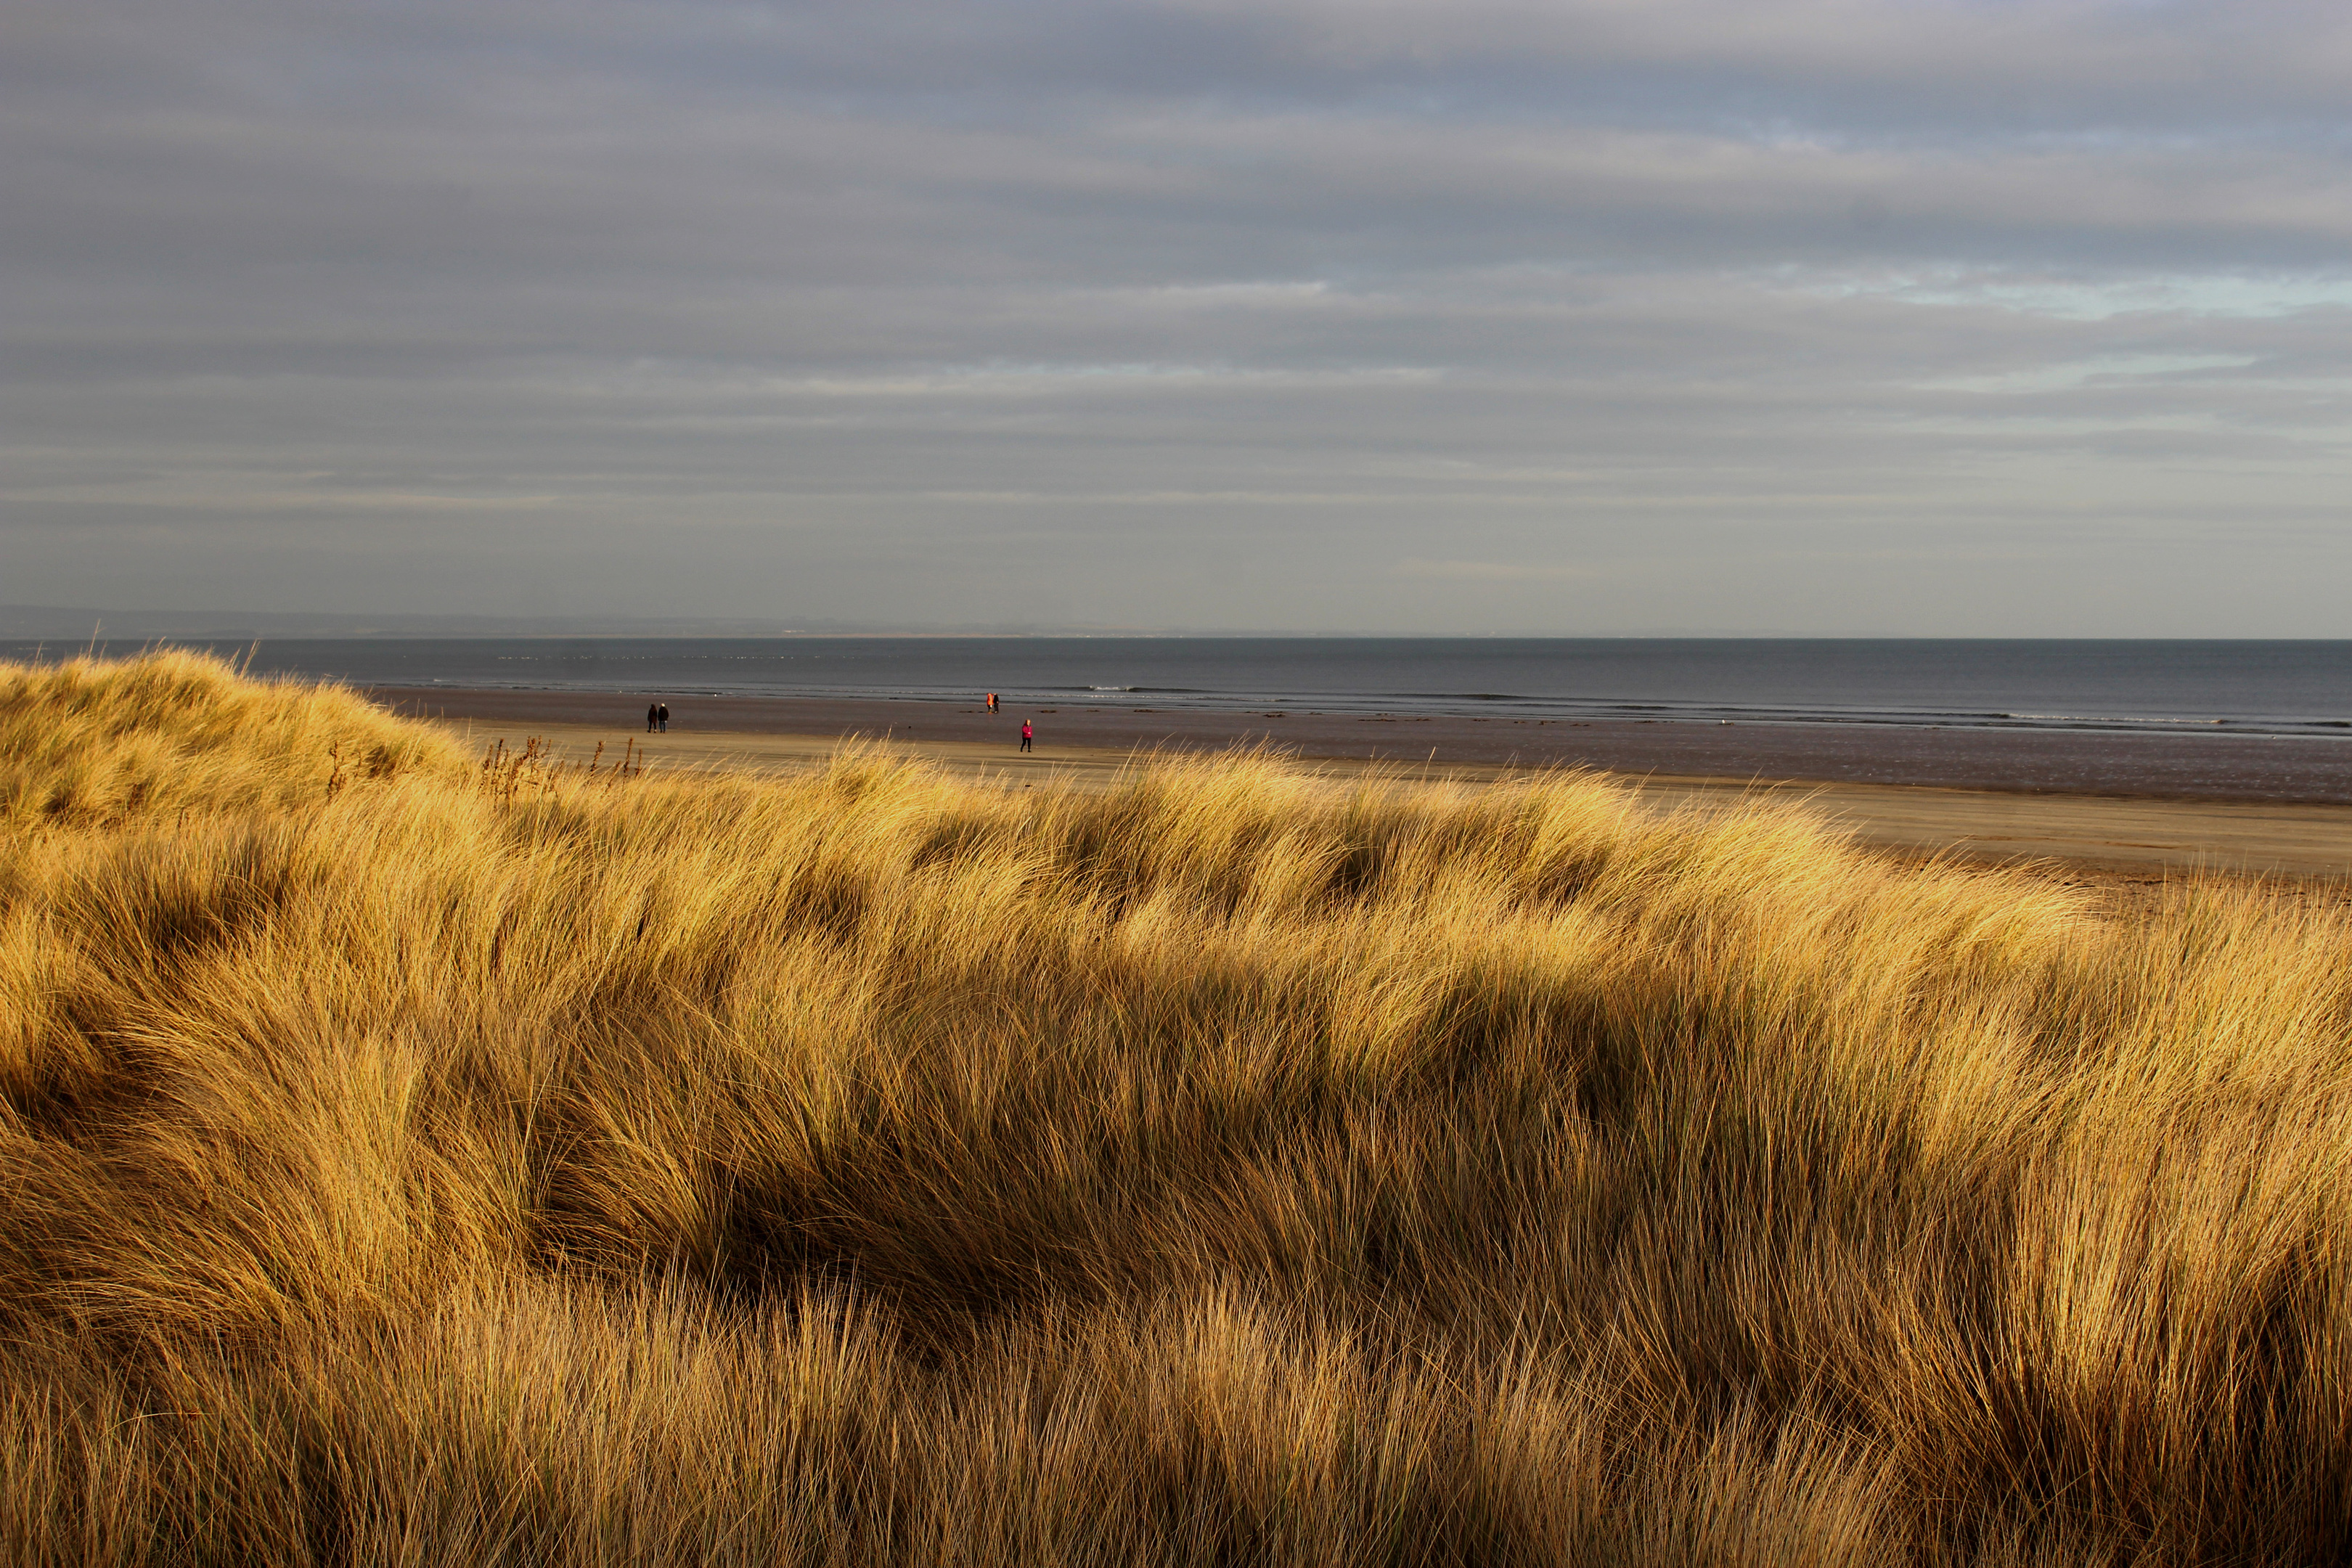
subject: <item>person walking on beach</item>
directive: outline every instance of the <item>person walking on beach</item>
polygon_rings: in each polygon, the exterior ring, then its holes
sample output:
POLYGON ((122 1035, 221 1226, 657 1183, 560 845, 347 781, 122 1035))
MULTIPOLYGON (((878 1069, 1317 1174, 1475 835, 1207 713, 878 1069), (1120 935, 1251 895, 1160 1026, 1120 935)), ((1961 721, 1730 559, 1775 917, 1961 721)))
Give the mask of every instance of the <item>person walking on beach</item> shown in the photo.
POLYGON ((992 713, 999 710, 998 695, 992 691, 986 694, 986 710, 992 713))
POLYGON ((667 722, 669 718, 669 711, 667 702, 658 704, 658 728, 660 732, 666 733, 667 722))
POLYGON ((656 731, 659 714, 658 704, 649 704, 646 715, 646 731, 650 733, 656 731))
POLYGON ((1025 753, 1033 751, 1034 730, 1031 721, 1024 719, 1021 730, 1019 751, 1025 753))

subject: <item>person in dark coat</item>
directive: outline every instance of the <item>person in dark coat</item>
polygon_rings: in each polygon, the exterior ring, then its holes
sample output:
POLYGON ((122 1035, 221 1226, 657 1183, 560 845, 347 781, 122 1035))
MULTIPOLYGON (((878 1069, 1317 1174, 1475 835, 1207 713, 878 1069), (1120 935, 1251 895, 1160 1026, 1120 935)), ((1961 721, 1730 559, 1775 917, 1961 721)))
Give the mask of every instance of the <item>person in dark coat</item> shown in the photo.
POLYGON ((658 724, 659 731, 666 733, 669 716, 669 710, 667 703, 663 702, 658 705, 658 724))
POLYGON ((656 731, 659 716, 659 709, 657 704, 649 704, 646 715, 646 731, 650 733, 656 731))

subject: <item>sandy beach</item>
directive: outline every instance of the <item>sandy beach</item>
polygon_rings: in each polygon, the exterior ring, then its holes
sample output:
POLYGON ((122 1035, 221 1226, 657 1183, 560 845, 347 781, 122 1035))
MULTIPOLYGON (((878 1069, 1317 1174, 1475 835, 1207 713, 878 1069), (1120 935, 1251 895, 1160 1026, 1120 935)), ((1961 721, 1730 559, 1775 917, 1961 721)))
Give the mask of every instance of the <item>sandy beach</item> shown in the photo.
POLYGON ((856 736, 1013 786, 1051 774, 1107 779, 1141 752, 1265 745, 1338 773, 1376 765, 1407 774, 1479 782, 1527 768, 1590 767, 1624 778, 1660 809, 1720 807, 1759 793, 1801 801, 1885 850, 1994 862, 2042 861, 2105 881, 2212 872, 2329 880, 2352 878, 2352 747, 2326 742, 1861 727, 1516 722, 1469 718, 1164 711, 1136 705, 1073 705, 988 714, 979 703, 714 697, 675 699, 667 734, 646 736, 642 694, 383 688, 371 694, 393 710, 517 745, 531 735, 572 759, 643 745, 657 768, 804 769, 856 736), (1013 741, 1024 716, 1038 726, 1039 752, 1020 756, 1013 741))

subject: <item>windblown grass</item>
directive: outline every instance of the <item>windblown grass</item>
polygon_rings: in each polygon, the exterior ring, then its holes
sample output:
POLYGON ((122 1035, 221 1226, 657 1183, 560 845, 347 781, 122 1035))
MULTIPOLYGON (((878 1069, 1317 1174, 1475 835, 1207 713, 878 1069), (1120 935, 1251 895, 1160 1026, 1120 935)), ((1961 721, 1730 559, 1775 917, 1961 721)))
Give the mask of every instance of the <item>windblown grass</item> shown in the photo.
POLYGON ((2352 964, 2346 924, 2216 887, 2183 887, 2151 918, 2116 921, 2029 878, 1888 868, 1783 811, 1660 822, 1601 783, 1557 776, 1473 792, 1328 784, 1255 759, 1153 764, 1107 791, 996 792, 853 752, 807 778, 667 780, 477 762, 341 692, 258 685, 191 655, 0 672, 0 1554, 50 1563, 2184 1563, 2336 1561, 2352 1523, 2352 964))

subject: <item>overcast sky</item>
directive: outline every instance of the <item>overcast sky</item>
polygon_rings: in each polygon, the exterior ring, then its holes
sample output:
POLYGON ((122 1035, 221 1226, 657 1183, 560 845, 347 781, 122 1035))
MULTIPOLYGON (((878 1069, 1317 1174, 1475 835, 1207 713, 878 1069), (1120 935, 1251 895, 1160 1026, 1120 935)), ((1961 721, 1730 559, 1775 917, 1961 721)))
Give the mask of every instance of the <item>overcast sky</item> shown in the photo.
POLYGON ((1303 630, 2352 636, 2352 11, 2328 4, 1868 0, 1172 0, 1160 4, 893 0, 802 5, 554 0, 0 0, 0 601, 127 608, 750 616, 1303 630))

